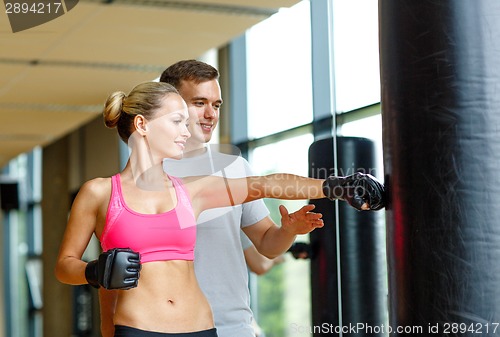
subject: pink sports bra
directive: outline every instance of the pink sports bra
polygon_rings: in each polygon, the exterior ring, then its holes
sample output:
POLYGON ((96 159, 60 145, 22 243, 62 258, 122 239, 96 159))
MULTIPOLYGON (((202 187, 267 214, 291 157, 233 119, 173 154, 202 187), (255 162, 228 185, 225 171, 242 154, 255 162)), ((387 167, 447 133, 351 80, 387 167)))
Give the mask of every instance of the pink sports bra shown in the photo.
POLYGON ((170 260, 193 260, 196 237, 196 222, 188 194, 180 179, 169 176, 176 192, 177 204, 172 210, 158 214, 143 214, 136 212, 128 207, 124 200, 121 188, 120 174, 112 176, 112 187, 111 196, 106 216, 106 222, 101 239, 101 246, 104 251, 114 248, 129 248, 141 254, 141 263, 170 260))

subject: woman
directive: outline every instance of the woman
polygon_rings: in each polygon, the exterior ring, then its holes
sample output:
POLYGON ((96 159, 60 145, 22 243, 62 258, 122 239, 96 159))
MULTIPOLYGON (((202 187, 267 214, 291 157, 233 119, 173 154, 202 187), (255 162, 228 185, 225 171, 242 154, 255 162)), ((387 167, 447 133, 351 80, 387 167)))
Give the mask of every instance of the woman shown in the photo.
MULTIPOLYGON (((173 87, 165 83, 149 82, 138 85, 127 95, 119 91, 108 97, 103 114, 107 127, 116 127, 121 138, 130 148, 130 159, 123 171, 110 178, 96 178, 85 183, 75 199, 61 246, 55 270, 57 279, 63 283, 75 285, 88 283, 96 287, 119 289, 114 316, 115 337, 151 337, 176 336, 217 337, 209 304, 198 286, 193 269, 193 253, 195 241, 197 216, 206 209, 234 205, 262 198, 299 199, 325 198, 324 190, 332 199, 344 199, 359 209, 378 209, 382 207, 383 186, 368 175, 359 175, 344 178, 335 176, 325 181, 286 174, 230 179, 212 176, 202 177, 175 178, 164 173, 162 163, 164 158, 181 158, 186 140, 190 135, 186 126, 188 115, 186 104, 173 87), (87 263, 81 260, 84 251, 94 233, 100 241, 104 252, 98 260, 87 263)), ((319 214, 311 213, 305 232, 323 225, 319 214)))

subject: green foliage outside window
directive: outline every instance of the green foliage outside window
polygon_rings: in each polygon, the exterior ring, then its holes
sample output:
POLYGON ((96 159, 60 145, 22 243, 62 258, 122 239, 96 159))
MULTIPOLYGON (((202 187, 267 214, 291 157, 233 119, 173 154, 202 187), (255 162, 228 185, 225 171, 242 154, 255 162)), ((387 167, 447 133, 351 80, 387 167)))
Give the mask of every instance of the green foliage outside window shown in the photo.
MULTIPOLYGON (((283 337, 285 333, 284 290, 284 272, 283 265, 277 265, 266 274, 258 277, 258 312, 259 324, 265 333, 265 337, 283 337)), ((271 217, 279 226, 281 217, 278 206, 284 202, 282 200, 270 199, 266 199, 265 202, 270 212, 271 217)))
POLYGON ((258 295, 259 301, 258 306, 259 316, 259 324, 265 333, 265 337, 283 337, 285 334, 284 301, 283 270, 283 265, 278 265, 265 275, 259 277, 258 290, 258 295))

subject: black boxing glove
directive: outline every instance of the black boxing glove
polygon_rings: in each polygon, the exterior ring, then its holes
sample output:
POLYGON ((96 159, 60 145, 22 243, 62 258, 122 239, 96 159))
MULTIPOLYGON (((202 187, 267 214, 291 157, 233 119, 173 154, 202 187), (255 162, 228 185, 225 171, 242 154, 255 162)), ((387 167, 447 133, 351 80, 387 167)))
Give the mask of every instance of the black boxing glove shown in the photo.
POLYGON ((89 284, 97 289, 101 286, 107 289, 119 289, 124 290, 137 287, 141 266, 139 253, 133 251, 127 248, 115 248, 102 253, 97 260, 92 261, 87 264, 85 271, 85 276, 89 284))
POLYGON ((358 210, 362 210, 362 207, 366 202, 371 210, 379 210, 385 207, 385 189, 384 185, 371 175, 358 172, 352 175, 344 177, 330 176, 323 182, 323 192, 329 199, 334 200, 338 199, 346 201, 350 205, 358 210))
POLYGON ((295 259, 306 259, 311 258, 312 252, 310 244, 303 242, 294 242, 291 246, 286 252, 290 252, 295 259))

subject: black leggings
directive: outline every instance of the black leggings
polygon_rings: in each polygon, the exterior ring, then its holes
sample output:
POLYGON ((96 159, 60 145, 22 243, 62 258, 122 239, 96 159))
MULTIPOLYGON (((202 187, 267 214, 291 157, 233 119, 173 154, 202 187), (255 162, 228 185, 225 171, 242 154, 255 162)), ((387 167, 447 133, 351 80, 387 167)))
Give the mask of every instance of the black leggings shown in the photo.
POLYGON ((217 337, 217 333, 215 328, 207 330, 199 331, 195 332, 179 333, 166 333, 147 331, 138 329, 131 327, 119 325, 115 325, 115 330, 114 337, 217 337))

